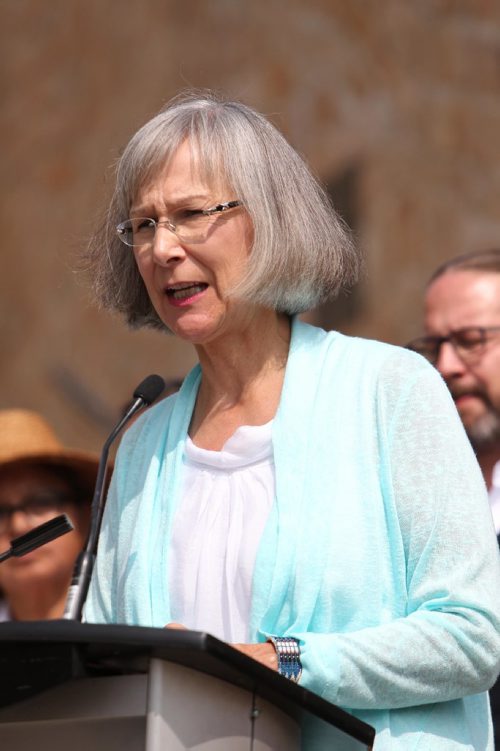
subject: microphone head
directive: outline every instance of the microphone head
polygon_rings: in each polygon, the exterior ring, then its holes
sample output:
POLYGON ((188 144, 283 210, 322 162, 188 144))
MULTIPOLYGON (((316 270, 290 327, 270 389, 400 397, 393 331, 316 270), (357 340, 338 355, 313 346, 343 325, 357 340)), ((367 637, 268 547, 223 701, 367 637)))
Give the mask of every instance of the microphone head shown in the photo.
POLYGON ((68 532, 74 529, 73 524, 66 514, 61 514, 38 526, 26 533, 10 541, 11 545, 11 553, 13 556, 20 557, 68 532))
POLYGON ((135 390, 133 394, 135 399, 140 399, 147 405, 152 404, 161 394, 165 388, 165 380, 160 376, 155 374, 151 374, 142 381, 135 390))

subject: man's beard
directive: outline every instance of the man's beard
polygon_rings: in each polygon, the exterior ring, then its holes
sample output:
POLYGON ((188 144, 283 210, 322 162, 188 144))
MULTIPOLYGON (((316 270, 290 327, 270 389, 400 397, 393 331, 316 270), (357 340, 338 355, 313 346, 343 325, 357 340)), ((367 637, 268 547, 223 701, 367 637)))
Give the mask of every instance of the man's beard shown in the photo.
POLYGON ((493 411, 488 411, 486 414, 479 418, 472 424, 465 427, 469 439, 476 453, 481 453, 494 447, 495 445, 500 444, 500 415, 493 411))

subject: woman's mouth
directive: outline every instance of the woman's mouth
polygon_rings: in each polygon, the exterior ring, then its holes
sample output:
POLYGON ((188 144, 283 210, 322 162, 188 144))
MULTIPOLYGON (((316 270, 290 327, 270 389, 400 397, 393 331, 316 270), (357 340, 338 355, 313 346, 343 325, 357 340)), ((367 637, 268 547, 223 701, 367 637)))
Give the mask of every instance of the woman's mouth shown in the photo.
POLYGON ((187 282, 173 285, 166 288, 166 294, 170 303, 177 306, 185 305, 190 303, 201 295, 207 288, 209 284, 196 282, 187 282))

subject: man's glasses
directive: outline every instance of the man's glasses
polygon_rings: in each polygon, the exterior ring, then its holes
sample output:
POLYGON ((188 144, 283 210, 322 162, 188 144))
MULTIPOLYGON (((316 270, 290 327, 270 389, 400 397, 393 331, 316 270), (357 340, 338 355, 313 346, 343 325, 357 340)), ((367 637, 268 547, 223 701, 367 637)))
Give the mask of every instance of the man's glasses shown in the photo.
POLYGON ((417 352, 427 358, 433 365, 437 364, 441 347, 445 342, 449 342, 462 361, 467 364, 471 364, 480 358, 488 341, 500 333, 500 326, 493 326, 489 327, 467 327, 450 332, 447 336, 424 336, 413 340, 406 345, 407 348, 417 352))
POLYGON ((23 514, 29 521, 35 525, 58 514, 74 502, 73 494, 67 492, 46 491, 48 492, 41 492, 25 498, 22 503, 16 505, 0 504, 0 534, 5 533, 9 527, 12 515, 19 512, 23 514))
POLYGON ((177 236, 179 240, 189 243, 205 241, 208 232, 215 219, 223 213, 227 211, 242 205, 240 201, 234 200, 229 202, 221 203, 209 209, 184 209, 174 212, 169 219, 159 221, 145 217, 134 217, 119 224, 116 229, 119 238, 126 246, 137 247, 154 243, 157 226, 164 226, 177 236))

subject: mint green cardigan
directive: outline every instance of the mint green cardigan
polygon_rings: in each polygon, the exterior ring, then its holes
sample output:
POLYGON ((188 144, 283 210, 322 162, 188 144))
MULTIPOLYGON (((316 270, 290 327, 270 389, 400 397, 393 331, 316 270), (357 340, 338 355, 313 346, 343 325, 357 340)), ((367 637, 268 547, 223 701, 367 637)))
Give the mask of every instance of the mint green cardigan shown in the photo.
MULTIPOLYGON (((272 429, 276 476, 276 500, 261 541, 254 573, 250 642, 264 640, 267 634, 293 635, 301 640, 303 671, 301 684, 373 725, 377 730, 376 751, 484 750, 493 748, 486 689, 490 687, 500 669, 500 570, 498 550, 482 476, 446 387, 437 372, 418 355, 393 346, 322 331, 295 319, 282 396, 272 429)), ((201 376, 198 366, 188 376, 180 392, 147 411, 126 433, 119 449, 105 514, 96 565, 85 612, 86 621, 162 626, 170 621, 168 561, 169 540, 179 492, 184 444, 201 376)), ((306 748, 327 749, 326 729, 314 728, 306 748)))

